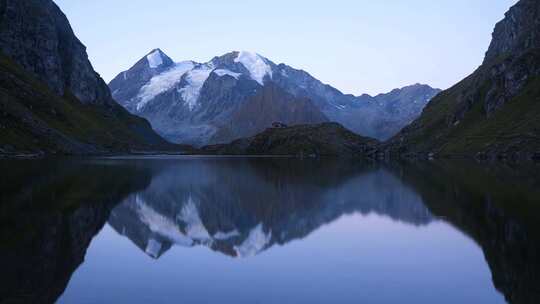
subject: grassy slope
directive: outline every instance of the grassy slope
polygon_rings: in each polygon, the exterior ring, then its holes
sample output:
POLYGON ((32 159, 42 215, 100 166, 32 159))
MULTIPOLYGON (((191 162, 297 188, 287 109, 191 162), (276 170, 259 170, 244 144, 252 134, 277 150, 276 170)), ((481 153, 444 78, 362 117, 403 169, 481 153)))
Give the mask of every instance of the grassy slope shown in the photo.
POLYGON ((84 105, 68 93, 64 97, 60 97, 51 92, 45 85, 27 73, 15 63, 5 56, 0 55, 0 76, 2 80, 0 84, 0 148, 9 152, 36 152, 40 151, 49 152, 72 153, 118 151, 126 151, 130 149, 146 149, 154 146, 167 146, 166 142, 154 133, 147 121, 132 115, 119 106, 113 106, 108 109, 98 106, 84 105))
POLYGON ((513 149, 534 151, 540 149, 540 139, 538 131, 540 127, 540 78, 534 78, 527 86, 522 93, 505 104, 502 109, 497 112, 487 120, 484 116, 481 103, 476 103, 461 124, 456 127, 451 134, 449 142, 442 147, 442 153, 449 153, 482 151, 491 147, 501 147, 505 150, 511 150, 513 149))

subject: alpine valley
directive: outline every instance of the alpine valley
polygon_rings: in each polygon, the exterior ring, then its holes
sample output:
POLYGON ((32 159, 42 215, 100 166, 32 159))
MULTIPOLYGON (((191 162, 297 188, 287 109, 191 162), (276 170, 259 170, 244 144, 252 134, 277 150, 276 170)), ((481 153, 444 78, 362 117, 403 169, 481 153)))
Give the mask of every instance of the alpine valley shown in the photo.
POLYGON ((390 93, 373 96, 365 95, 359 96, 347 95, 332 87, 323 83, 304 71, 296 69, 284 64, 277 64, 258 54, 250 52, 233 52, 214 58, 206 63, 186 61, 176 63, 160 49, 155 49, 141 59, 129 70, 122 72, 109 83, 114 98, 132 113, 148 119, 159 134, 170 141, 198 146, 231 142, 236 139, 253 136, 271 126, 274 121, 289 125, 337 122, 358 134, 382 140, 388 139, 419 116, 424 107, 440 90, 418 84, 394 90, 390 93))

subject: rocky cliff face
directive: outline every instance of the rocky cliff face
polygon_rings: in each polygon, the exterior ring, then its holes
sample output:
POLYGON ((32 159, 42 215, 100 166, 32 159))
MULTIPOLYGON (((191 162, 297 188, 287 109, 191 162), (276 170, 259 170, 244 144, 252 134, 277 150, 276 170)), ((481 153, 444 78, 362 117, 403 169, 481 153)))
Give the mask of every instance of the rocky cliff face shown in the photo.
POLYGON ((114 103, 104 82, 93 69, 86 52, 86 47, 76 38, 66 17, 51 0, 27 0, 23 1, 3 0, 0 5, 0 47, 5 54, 39 79, 48 85, 51 90, 61 97, 68 91, 76 97, 83 103, 90 104, 110 104, 114 103))
MULTIPOLYGON (((148 55, 144 57, 131 69, 118 75, 109 85, 115 98, 131 112, 149 119, 158 132, 172 141, 201 145, 225 142, 253 134, 253 130, 260 131, 268 126, 259 125, 261 121, 286 121, 291 124, 314 123, 304 117, 294 120, 300 108, 305 108, 312 116, 312 106, 307 105, 306 100, 310 101, 328 120, 338 122, 356 133, 381 139, 388 138, 420 114, 421 108, 440 91, 426 86, 414 86, 376 97, 365 95, 358 97, 343 94, 338 90, 317 80, 308 73, 283 64, 278 65, 263 56, 249 52, 231 52, 203 64, 190 61, 177 63, 157 73, 153 70, 148 71, 148 55), (295 98, 296 102, 287 102, 292 98, 257 98, 268 83, 295 98), (281 107, 280 111, 260 112, 255 115, 239 115, 260 106, 262 101, 269 102, 264 109, 281 107), (241 130, 246 125, 252 126, 247 133, 237 134, 233 129, 241 130), (146 67, 141 72, 141 66, 146 67), (400 109, 396 110, 398 103, 400 109)), ((158 57, 169 58, 162 52, 158 52, 158 57)))
POLYGON ((522 157, 530 157, 540 150, 540 99, 540 2, 532 0, 522 0, 509 10, 504 19, 495 28, 492 41, 483 63, 474 73, 450 89, 441 93, 429 103, 420 118, 406 128, 390 142, 394 150, 400 153, 468 154, 478 154, 490 156, 501 156, 514 155, 522 157))
POLYGON ((521 0, 505 14, 505 18, 496 25, 493 35, 493 39, 486 54, 485 63, 495 60, 500 56, 512 55, 517 56, 521 55, 526 50, 540 47, 540 26, 538 22, 540 12, 538 1, 530 0, 521 0))
POLYGON ((107 85, 93 69, 88 59, 85 47, 75 36, 66 17, 51 0, 28 0, 22 1, 0 0, 0 84, 0 114, 2 118, 0 122, 0 154, 35 153, 60 153, 75 154, 129 151, 133 149, 154 149, 168 147, 167 143, 153 131, 147 121, 130 114, 113 100, 107 85))
POLYGON ((507 12, 504 19, 496 25, 493 35, 493 39, 487 52, 483 65, 491 67, 488 76, 491 82, 484 101, 484 108, 488 116, 500 108, 507 102, 519 94, 528 83, 540 74, 540 64, 538 56, 538 49, 540 45, 540 5, 539 1, 522 0, 507 12))
POLYGON ((271 82, 266 84, 256 95, 251 97, 232 114, 228 124, 221 126, 211 141, 218 143, 227 143, 232 139, 243 138, 253 136, 263 131, 276 122, 287 125, 310 124, 317 124, 329 121, 327 117, 307 98, 297 98, 285 92, 272 82, 271 82))

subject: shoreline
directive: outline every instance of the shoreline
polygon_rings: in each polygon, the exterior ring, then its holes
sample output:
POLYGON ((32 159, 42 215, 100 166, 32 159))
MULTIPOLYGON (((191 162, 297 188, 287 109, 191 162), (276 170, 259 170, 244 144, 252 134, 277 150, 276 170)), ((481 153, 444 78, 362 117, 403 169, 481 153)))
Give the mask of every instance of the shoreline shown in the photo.
POLYGON ((306 157, 302 157, 292 154, 271 155, 273 154, 217 154, 170 151, 134 151, 129 153, 101 153, 79 154, 30 153, 16 153, 8 154, 0 153, 0 160, 38 160, 50 158, 82 159, 171 159, 184 157, 189 158, 270 158, 309 160, 334 159, 365 160, 377 162, 394 161, 425 162, 443 160, 469 160, 481 163, 500 162, 507 162, 511 163, 524 162, 540 163, 540 153, 533 153, 514 155, 495 155, 479 157, 479 153, 474 155, 466 154, 459 154, 436 156, 438 155, 427 155, 424 153, 396 155, 389 154, 384 157, 371 157, 367 156, 359 157, 343 157, 335 155, 319 155, 306 157))

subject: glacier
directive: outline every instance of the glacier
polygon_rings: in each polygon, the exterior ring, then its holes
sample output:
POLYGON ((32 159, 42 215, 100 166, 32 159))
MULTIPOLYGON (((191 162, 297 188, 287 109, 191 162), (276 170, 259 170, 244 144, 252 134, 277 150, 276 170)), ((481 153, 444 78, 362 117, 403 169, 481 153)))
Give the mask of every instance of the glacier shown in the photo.
POLYGON ((139 111, 145 107, 148 102, 160 94, 169 90, 179 83, 182 78, 182 76, 194 68, 195 64, 191 61, 185 61, 176 64, 173 68, 161 74, 155 76, 145 85, 141 89, 136 98, 140 100, 137 104, 137 110, 139 111))
POLYGON ((241 63, 249 72, 252 79, 258 82, 259 84, 264 85, 264 79, 267 75, 272 78, 272 69, 271 67, 262 56, 258 55, 257 53, 245 51, 240 51, 237 57, 234 61, 237 63, 241 63))
POLYGON ((263 224, 261 223, 250 231, 248 238, 240 245, 234 247, 235 251, 236 251, 237 255, 243 258, 255 256, 267 246, 271 240, 272 234, 270 231, 267 235, 263 229, 263 224))
POLYGON ((210 75, 214 67, 210 64, 206 64, 194 69, 186 73, 186 80, 188 84, 182 88, 178 90, 185 102, 191 112, 197 105, 197 103, 200 93, 202 87, 210 75))

